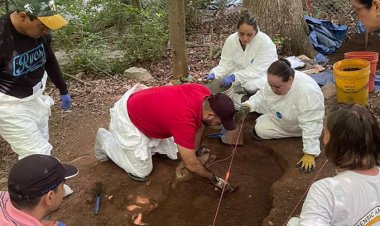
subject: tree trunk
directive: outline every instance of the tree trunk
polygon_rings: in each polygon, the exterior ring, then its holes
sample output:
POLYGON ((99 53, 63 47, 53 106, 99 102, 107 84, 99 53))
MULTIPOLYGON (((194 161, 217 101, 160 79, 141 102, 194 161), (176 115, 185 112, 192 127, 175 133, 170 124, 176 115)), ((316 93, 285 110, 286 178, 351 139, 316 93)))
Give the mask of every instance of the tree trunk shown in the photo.
POLYGON ((185 10, 186 0, 169 0, 169 21, 170 41, 172 49, 173 62, 172 73, 174 79, 188 78, 187 77, 189 73, 188 70, 188 62, 186 50, 186 36, 185 32, 186 26, 185 20, 186 22, 185 15, 186 15, 185 10))
POLYGON ((316 53, 316 52, 308 39, 308 29, 303 17, 303 11, 302 0, 244 0, 243 6, 248 8, 250 11, 254 13, 257 18, 258 24, 261 30, 272 38, 273 41, 280 38, 284 38, 284 53, 294 55, 304 54, 313 59, 316 53))

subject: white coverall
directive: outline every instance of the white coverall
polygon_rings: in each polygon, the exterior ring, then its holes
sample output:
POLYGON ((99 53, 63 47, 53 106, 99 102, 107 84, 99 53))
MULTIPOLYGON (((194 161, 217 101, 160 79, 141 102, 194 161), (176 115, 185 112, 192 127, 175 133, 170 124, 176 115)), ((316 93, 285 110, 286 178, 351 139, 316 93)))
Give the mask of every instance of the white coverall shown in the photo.
POLYGON ((356 226, 380 226, 380 174, 373 176, 361 174, 347 170, 333 177, 322 179, 312 184, 303 205, 301 213, 299 218, 294 217, 288 222, 287 226, 345 226, 349 225, 356 226))
POLYGON ((130 173, 138 177, 145 177, 149 175, 153 169, 152 158, 152 154, 156 153, 165 154, 171 159, 177 159, 177 147, 172 137, 164 139, 154 139, 146 136, 136 128, 130 120, 126 106, 127 101, 131 94, 139 90, 147 88, 145 85, 137 84, 125 93, 114 105, 110 110, 110 115, 111 119, 109 127, 109 131, 103 128, 100 128, 97 133, 95 147, 95 157, 99 160, 107 160, 109 158, 128 173, 130 173))
MULTIPOLYGON (((266 73, 269 66, 278 59, 276 47, 270 37, 259 30, 256 35, 246 47, 244 51, 242 48, 239 39, 238 32, 230 35, 226 40, 223 47, 220 61, 217 67, 212 69, 210 73, 214 73, 217 79, 234 73, 235 76, 235 82, 236 90, 239 90, 239 85, 249 93, 254 93, 259 89, 263 88, 266 81, 266 73)), ((242 94, 238 95, 235 94, 229 97, 235 102, 235 108, 240 107, 242 94)))
POLYGON ((33 154, 51 155, 52 146, 49 142, 48 120, 51 113, 50 107, 55 103, 52 98, 43 94, 46 84, 47 75, 46 71, 42 79, 33 89, 33 95, 21 99, 1 93, 0 94, 0 135, 10 144, 13 151, 18 154, 18 160, 33 154))
POLYGON ((257 135, 264 139, 269 139, 291 137, 298 137, 302 136, 303 144, 303 153, 319 156, 320 152, 320 144, 319 139, 321 135, 323 126, 324 110, 325 110, 323 93, 317 83, 308 75, 302 72, 295 71, 295 76, 290 89, 286 95, 276 95, 267 82, 263 89, 258 91, 255 95, 251 96, 247 102, 253 111, 264 114, 257 118, 255 128, 257 135))

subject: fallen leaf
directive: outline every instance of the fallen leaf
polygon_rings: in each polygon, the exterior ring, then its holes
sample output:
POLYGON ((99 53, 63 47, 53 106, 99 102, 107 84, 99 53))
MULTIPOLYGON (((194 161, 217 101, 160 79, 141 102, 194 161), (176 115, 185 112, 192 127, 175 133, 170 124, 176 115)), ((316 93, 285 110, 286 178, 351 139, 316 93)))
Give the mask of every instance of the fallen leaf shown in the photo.
POLYGON ((141 204, 144 205, 149 203, 149 199, 141 196, 137 196, 136 198, 136 202, 137 204, 141 204))
POLYGON ((142 222, 142 215, 140 212, 137 217, 134 219, 133 223, 136 225, 142 226, 143 225, 149 225, 146 223, 142 222))
POLYGON ((135 209, 139 209, 142 207, 135 205, 128 205, 127 208, 128 211, 134 211, 135 209))

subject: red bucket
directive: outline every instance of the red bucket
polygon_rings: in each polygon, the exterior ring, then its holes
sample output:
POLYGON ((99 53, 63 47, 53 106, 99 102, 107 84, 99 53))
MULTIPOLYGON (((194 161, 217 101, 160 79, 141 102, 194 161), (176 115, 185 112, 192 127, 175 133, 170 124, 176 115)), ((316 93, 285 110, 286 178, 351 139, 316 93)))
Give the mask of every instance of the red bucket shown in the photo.
POLYGON ((375 88, 374 83, 375 85, 375 79, 376 75, 378 58, 378 54, 377 52, 363 51, 358 51, 354 52, 350 52, 344 53, 344 58, 347 59, 358 58, 366 60, 370 62, 370 70, 369 83, 368 88, 369 92, 373 92, 375 88))

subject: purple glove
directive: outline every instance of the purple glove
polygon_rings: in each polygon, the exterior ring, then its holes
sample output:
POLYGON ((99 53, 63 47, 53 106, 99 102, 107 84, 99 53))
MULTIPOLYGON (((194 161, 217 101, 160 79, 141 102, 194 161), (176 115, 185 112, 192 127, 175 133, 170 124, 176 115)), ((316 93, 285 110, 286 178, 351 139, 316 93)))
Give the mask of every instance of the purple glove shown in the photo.
POLYGON ((236 75, 232 74, 228 76, 226 76, 221 80, 220 85, 221 88, 225 88, 230 86, 234 81, 235 83, 235 76, 236 75))
POLYGON ((64 94, 66 95, 61 95, 60 98, 62 102, 61 103, 61 109, 65 111, 68 110, 69 110, 69 109, 71 105, 71 96, 68 94, 64 94))
POLYGON ((203 79, 207 81, 214 80, 215 78, 215 74, 213 73, 212 73, 208 74, 208 75, 203 77, 203 79))

